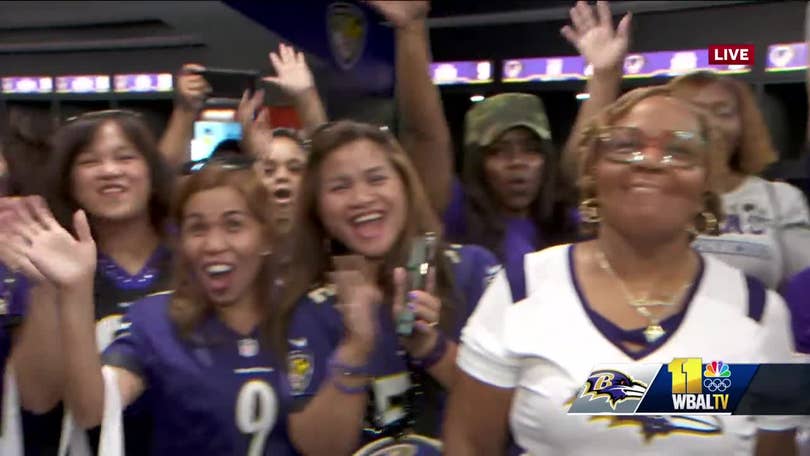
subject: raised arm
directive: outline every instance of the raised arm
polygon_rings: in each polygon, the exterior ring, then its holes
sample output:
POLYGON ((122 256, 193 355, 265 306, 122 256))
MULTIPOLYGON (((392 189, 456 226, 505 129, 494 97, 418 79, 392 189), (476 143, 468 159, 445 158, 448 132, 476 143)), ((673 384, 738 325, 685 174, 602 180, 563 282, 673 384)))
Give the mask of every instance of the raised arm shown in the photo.
POLYGON ((581 106, 565 147, 562 162, 563 172, 570 178, 576 175, 576 168, 578 160, 576 145, 582 132, 593 117, 603 109, 619 97, 623 66, 629 43, 631 13, 626 14, 614 31, 609 5, 607 1, 598 1, 595 10, 583 1, 579 1, 570 11, 572 26, 566 26, 560 31, 593 68, 593 73, 586 86, 589 97, 581 106))
MULTIPOLYGON (((80 425, 86 427, 96 426, 101 422, 104 400, 104 386, 99 357, 95 339, 93 284, 96 262, 96 249, 85 214, 81 210, 74 215, 74 223, 77 239, 61 227, 44 204, 27 204, 28 211, 15 219, 12 225, 15 235, 13 242, 17 250, 22 253, 33 266, 56 289, 61 318, 61 347, 64 353, 63 364, 65 369, 64 398, 80 425)), ((119 385, 123 404, 130 404, 143 390, 143 383, 137 376, 119 369, 119 385)))
POLYGON ((298 52, 291 46, 280 44, 278 53, 272 52, 268 55, 272 65, 276 72, 276 77, 265 77, 264 81, 277 85, 293 100, 296 110, 302 122, 305 136, 309 136, 314 129, 328 120, 323 104, 318 92, 310 69, 302 52, 298 52))
POLYGON ((169 165, 176 170, 190 158, 190 144, 193 137, 193 127, 199 111, 202 107, 210 88, 203 76, 191 72, 205 68, 196 64, 185 64, 177 75, 177 92, 172 113, 165 130, 159 142, 159 147, 169 165))
POLYGON ((428 1, 374 1, 369 2, 387 18, 395 28, 396 50, 396 96, 401 125, 399 139, 411 158, 422 180, 434 207, 441 214, 449 203, 454 167, 454 159, 450 133, 438 89, 432 82, 429 71, 430 56, 429 37, 426 22, 429 6, 428 1))

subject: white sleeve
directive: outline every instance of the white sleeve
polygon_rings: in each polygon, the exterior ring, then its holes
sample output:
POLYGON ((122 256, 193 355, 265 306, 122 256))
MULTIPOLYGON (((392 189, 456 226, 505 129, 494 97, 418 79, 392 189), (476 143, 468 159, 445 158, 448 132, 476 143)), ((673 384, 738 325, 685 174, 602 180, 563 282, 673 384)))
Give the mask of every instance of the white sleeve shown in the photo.
POLYGON ((511 356, 505 342, 507 312, 512 305, 512 297, 505 271, 501 270, 486 290, 462 332, 461 343, 457 357, 457 364, 464 372, 481 381, 502 388, 512 388, 516 386, 519 366, 516 359, 511 356))
MULTIPOLYGON (((784 300, 775 292, 767 289, 766 301, 763 315, 760 323, 762 327, 759 348, 759 363, 786 364, 807 362, 806 356, 795 351, 789 312, 784 300)), ((754 417, 758 428, 762 430, 773 431, 789 430, 798 427, 807 422, 807 417, 799 416, 761 415, 754 417)))
POLYGON ((783 238, 781 243, 785 251, 783 252, 785 265, 784 277, 788 278, 805 269, 810 267, 810 214, 805 196, 798 188, 786 183, 777 182, 772 184, 775 196, 778 200, 780 214, 778 214, 781 234, 783 238))

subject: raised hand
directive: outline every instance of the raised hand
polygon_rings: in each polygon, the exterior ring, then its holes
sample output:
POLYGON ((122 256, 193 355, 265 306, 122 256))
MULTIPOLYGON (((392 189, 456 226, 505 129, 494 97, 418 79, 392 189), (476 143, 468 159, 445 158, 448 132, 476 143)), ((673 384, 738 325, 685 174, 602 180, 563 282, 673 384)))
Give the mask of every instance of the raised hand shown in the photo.
POLYGON ((44 278, 57 287, 64 288, 92 279, 96 266, 96 248, 85 213, 80 210, 74 214, 74 226, 78 240, 58 224, 42 199, 38 197, 27 197, 14 207, 14 215, 7 228, 10 233, 13 249, 25 257, 44 278))
POLYGON ((313 76, 303 53, 296 51, 293 47, 280 43, 278 52, 269 52, 269 59, 276 73, 276 76, 266 77, 262 80, 278 86, 287 94, 293 97, 299 96, 308 90, 313 89, 315 85, 313 76))
POLYGON ((336 269, 330 277, 337 289, 338 303, 337 305, 343 317, 347 342, 355 344, 357 348, 370 352, 376 339, 378 322, 378 310, 382 297, 382 293, 374 282, 370 267, 365 259, 359 256, 341 256, 333 259, 336 269))
POLYGON ((21 246, 24 241, 21 239, 14 239, 18 236, 10 229, 16 217, 16 206, 24 203, 22 198, 14 197, 4 197, 0 199, 0 262, 12 271, 17 272, 22 272, 28 279, 37 284, 42 284, 47 283, 47 280, 29 260, 23 252, 21 246))
POLYGON ((629 33, 631 18, 631 13, 627 13, 621 20, 618 26, 614 31, 609 5, 607 1, 598 1, 595 10, 584 1, 580 1, 569 11, 573 27, 566 25, 561 30, 562 35, 566 38, 593 67, 595 71, 621 69, 629 46, 629 33))
POLYGON ((262 90, 258 90, 251 96, 248 91, 245 91, 237 109, 237 119, 240 123, 242 127, 243 142, 255 157, 262 154, 262 143, 267 143, 267 141, 262 141, 262 135, 266 136, 266 140, 270 139, 272 129, 270 124, 268 110, 264 109, 264 98, 265 92, 262 90))
POLYGON ((203 76, 194 72, 204 70, 203 66, 196 64, 184 64, 177 77, 177 95, 176 102, 183 108, 196 111, 202 108, 207 95, 211 90, 210 86, 203 76))
POLYGON ((394 304, 393 308, 395 317, 407 309, 414 312, 415 318, 413 335, 402 338, 402 344, 411 356, 420 358, 431 351, 438 340, 439 335, 437 326, 439 322, 442 304, 440 300, 435 296, 435 270, 431 269, 428 273, 425 290, 406 290, 407 273, 404 268, 395 268, 394 273, 394 304), (407 303, 405 297, 407 291, 407 303))
POLYGON ((376 9, 389 21, 397 28, 404 27, 418 21, 424 20, 428 14, 430 6, 428 1, 399 1, 378 0, 367 2, 376 9))

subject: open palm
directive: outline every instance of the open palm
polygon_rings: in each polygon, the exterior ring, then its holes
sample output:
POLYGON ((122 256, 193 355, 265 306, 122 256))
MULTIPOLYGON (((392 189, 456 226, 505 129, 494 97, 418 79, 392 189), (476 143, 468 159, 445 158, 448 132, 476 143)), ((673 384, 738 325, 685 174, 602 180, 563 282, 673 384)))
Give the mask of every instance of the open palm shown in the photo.
POLYGON ((598 1, 595 10, 583 1, 579 1, 570 11, 570 15, 573 26, 566 26, 560 31, 565 37, 593 67, 596 71, 606 69, 621 68, 629 45, 629 32, 631 17, 630 12, 624 16, 614 31, 613 24, 608 2, 604 1, 598 1))
POLYGON ((66 287, 92 277, 96 266, 96 247, 92 238, 87 218, 83 211, 78 211, 74 216, 74 226, 78 236, 78 240, 57 223, 50 212, 41 200, 27 199, 19 210, 11 227, 15 234, 20 250, 30 262, 47 280, 60 287, 66 287))
POLYGON ((269 54, 269 58, 276 73, 276 77, 265 77, 264 80, 273 84, 277 85, 286 93, 292 96, 296 96, 314 87, 314 79, 310 69, 307 64, 304 54, 287 45, 280 44, 278 53, 272 52, 269 54))
POLYGON ((430 9, 428 1, 400 1, 386 0, 382 1, 379 0, 367 2, 376 9, 389 21, 396 27, 402 27, 412 22, 425 19, 430 9))

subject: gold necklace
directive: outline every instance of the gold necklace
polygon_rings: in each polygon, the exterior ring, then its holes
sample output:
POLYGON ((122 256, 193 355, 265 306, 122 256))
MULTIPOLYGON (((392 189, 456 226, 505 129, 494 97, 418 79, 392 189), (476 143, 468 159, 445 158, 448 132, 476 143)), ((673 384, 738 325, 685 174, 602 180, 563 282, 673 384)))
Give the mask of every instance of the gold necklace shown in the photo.
POLYGON ((668 307, 673 307, 683 293, 691 286, 691 281, 687 283, 676 292, 671 295, 668 300, 650 299, 651 292, 647 293, 647 297, 639 298, 632 294, 626 284, 615 271, 601 248, 597 247, 596 252, 597 261, 600 267, 614 278, 618 283, 624 295, 629 306, 635 310, 640 315, 648 320, 648 325, 643 331, 644 336, 648 343, 652 343, 656 341, 666 334, 666 330, 660 325, 661 318, 657 317, 652 313, 651 308, 668 307))

